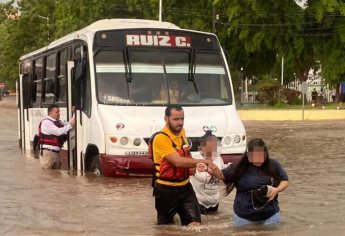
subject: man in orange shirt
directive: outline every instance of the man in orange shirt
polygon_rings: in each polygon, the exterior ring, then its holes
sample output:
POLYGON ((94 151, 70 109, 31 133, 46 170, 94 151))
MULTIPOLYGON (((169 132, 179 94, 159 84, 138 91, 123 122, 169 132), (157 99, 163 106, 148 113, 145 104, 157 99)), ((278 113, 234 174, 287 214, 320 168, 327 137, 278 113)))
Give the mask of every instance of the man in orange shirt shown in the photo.
POLYGON ((178 105, 168 105, 165 111, 165 118, 166 125, 155 137, 153 141, 153 155, 155 166, 155 187, 154 191, 155 199, 155 207, 157 211, 157 220, 158 224, 168 224, 173 223, 174 216, 178 213, 182 225, 197 225, 201 223, 201 216, 200 211, 195 193, 189 181, 190 169, 195 167, 197 163, 211 164, 206 160, 198 160, 192 159, 189 150, 188 142, 183 128, 184 122, 184 112, 182 107, 178 105))

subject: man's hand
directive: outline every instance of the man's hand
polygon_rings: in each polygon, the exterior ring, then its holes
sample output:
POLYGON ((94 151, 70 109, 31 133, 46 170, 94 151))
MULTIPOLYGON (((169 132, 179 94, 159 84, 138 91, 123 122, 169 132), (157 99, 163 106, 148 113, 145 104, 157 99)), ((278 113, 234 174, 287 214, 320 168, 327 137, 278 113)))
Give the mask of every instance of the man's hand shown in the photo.
POLYGON ((74 114, 69 122, 70 124, 74 129, 75 125, 75 115, 74 114))
POLYGON ((196 167, 197 171, 199 172, 203 172, 207 171, 208 166, 204 163, 198 163, 196 167))

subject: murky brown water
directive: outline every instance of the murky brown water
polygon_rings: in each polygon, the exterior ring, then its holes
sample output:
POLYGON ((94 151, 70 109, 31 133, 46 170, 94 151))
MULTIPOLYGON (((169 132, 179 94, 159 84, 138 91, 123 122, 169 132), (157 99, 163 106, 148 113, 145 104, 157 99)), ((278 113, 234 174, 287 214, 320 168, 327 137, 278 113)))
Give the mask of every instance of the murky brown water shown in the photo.
POLYGON ((203 226, 196 228, 181 227, 178 223, 171 226, 156 226, 156 213, 154 209, 154 200, 151 195, 150 179, 122 179, 88 176, 77 176, 65 171, 40 170, 39 161, 27 155, 23 155, 18 147, 17 135, 16 110, 11 106, 4 106, 4 101, 0 102, 0 235, 189 235, 197 233, 203 235, 345 235, 345 157, 344 153, 345 121, 307 122, 245 122, 248 137, 261 137, 268 143, 271 155, 280 161, 290 176, 290 187, 279 197, 283 223, 275 227, 253 227, 238 229, 232 227, 231 221, 233 193, 228 197, 222 197, 219 215, 203 216, 203 226))

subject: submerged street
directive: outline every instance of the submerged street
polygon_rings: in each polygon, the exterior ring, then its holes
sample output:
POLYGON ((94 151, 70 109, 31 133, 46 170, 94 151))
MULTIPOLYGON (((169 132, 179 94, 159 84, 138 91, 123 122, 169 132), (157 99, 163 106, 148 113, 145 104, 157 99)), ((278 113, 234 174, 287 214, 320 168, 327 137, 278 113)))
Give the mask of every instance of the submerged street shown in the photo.
MULTIPOLYGON (((234 228, 231 223, 233 193, 226 197, 222 196, 218 215, 203 216, 203 226, 195 228, 181 227, 177 217, 175 225, 167 226, 155 226, 156 216, 150 178, 136 179, 123 179, 100 177, 89 175, 79 175, 65 171, 55 170, 42 170, 37 159, 27 153, 22 153, 18 146, 17 113, 13 97, 9 97, 0 102, 0 235, 188 235, 197 233, 200 235, 342 235, 345 230, 345 221, 343 216, 345 211, 345 195, 344 188, 345 178, 344 139, 345 121, 263 122, 252 121, 244 123, 248 138, 260 137, 266 141, 271 157, 278 159, 288 173, 290 180, 290 187, 279 195, 282 223, 275 227, 252 227, 240 229, 234 228)), ((224 192, 223 185, 220 192, 224 192)))

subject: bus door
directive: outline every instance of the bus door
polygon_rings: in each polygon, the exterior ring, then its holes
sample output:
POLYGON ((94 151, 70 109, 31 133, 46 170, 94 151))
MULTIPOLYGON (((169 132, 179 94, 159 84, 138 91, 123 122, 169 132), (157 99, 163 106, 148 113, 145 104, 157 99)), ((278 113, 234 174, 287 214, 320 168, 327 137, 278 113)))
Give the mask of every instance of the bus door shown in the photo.
POLYGON ((68 71, 67 86, 68 90, 67 91, 67 112, 68 120, 70 120, 74 114, 75 116, 76 124, 75 128, 69 131, 68 148, 68 152, 69 168, 73 170, 77 169, 78 165, 77 157, 77 153, 76 146, 77 148, 76 139, 76 135, 78 128, 78 115, 79 115, 77 110, 75 107, 75 103, 74 96, 75 92, 73 84, 74 80, 73 75, 74 65, 74 61, 68 61, 67 66, 68 71))
POLYGON ((17 90, 16 92, 17 96, 18 117, 18 123, 19 131, 18 129, 19 142, 19 146, 24 152, 25 148, 25 138, 24 119, 24 111, 22 90, 23 84, 23 77, 24 77, 21 73, 20 76, 16 86, 17 90))
POLYGON ((17 102, 18 106, 19 140, 19 144, 23 151, 30 150, 31 146, 30 142, 31 140, 30 133, 29 110, 29 109, 31 105, 31 85, 32 75, 28 73, 23 73, 25 74, 20 74, 19 80, 17 86, 17 102))
POLYGON ((71 130, 70 133, 68 142, 69 152, 69 162, 70 168, 75 170, 82 171, 85 169, 84 164, 84 159, 82 153, 82 143, 83 134, 82 136, 83 129, 82 124, 81 101, 81 82, 83 78, 84 74, 85 63, 79 59, 75 61, 68 61, 68 114, 70 114, 70 119, 72 116, 72 107, 75 108, 74 112, 76 121, 75 125, 75 129, 71 130))

